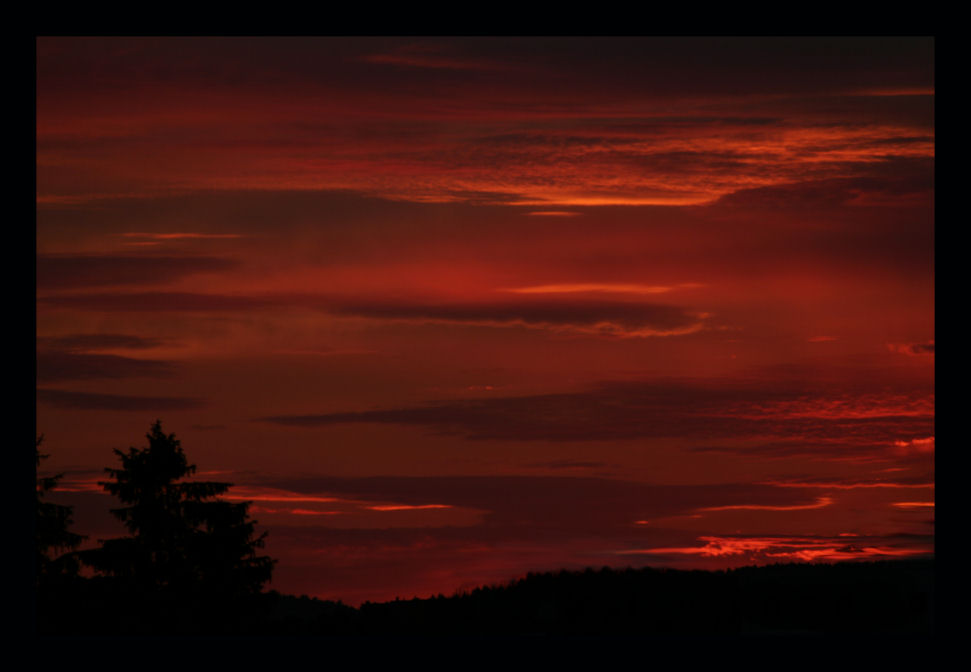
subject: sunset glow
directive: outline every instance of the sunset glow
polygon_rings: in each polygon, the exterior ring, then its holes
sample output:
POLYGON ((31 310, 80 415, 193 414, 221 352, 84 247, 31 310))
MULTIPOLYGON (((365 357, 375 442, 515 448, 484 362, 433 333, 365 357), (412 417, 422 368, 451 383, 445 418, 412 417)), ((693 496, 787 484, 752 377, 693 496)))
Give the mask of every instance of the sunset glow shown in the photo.
POLYGON ((351 603, 435 594, 558 568, 653 566, 720 568, 756 564, 933 556, 935 506, 935 210, 934 41, 920 38, 466 38, 54 37, 37 39, 37 421, 51 473, 66 473, 52 499, 74 506, 78 531, 94 541, 122 533, 107 511, 117 504, 99 486, 118 449, 141 445, 153 420, 178 436, 191 463, 234 486, 227 497, 250 503, 276 567, 270 589, 351 603))

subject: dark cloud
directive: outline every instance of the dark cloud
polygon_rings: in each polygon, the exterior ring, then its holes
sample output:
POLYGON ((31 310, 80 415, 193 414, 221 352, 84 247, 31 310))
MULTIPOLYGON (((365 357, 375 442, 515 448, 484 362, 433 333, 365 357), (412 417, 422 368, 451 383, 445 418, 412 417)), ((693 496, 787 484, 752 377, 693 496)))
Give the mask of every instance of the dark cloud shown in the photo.
POLYGON ((560 459, 544 462, 536 462, 525 465, 532 468, 555 469, 563 469, 567 470, 574 469, 592 469, 605 468, 611 466, 609 463, 601 461, 560 459))
POLYGON ((933 472, 928 472, 921 475, 909 476, 875 477, 862 478, 850 477, 822 477, 815 475, 790 476, 771 481, 777 485, 791 485, 795 487, 806 488, 854 489, 879 488, 912 488, 935 487, 935 478, 933 472))
POLYGON ((258 297, 253 297, 173 292, 145 292, 141 293, 103 293, 38 297, 39 304, 57 307, 99 311, 146 312, 164 312, 229 311, 271 307, 275 305, 281 305, 279 301, 258 297))
POLYGON ((851 178, 830 178, 740 190, 722 197, 710 207, 737 207, 763 209, 788 210, 794 207, 836 207, 856 202, 864 203, 862 195, 867 194, 874 198, 879 197, 886 199, 925 195, 930 199, 934 186, 934 172, 924 161, 897 159, 890 163, 896 166, 902 164, 914 166, 913 170, 902 170, 900 175, 867 175, 851 178))
POLYGON ((314 308, 335 314, 376 319, 453 322, 458 323, 517 323, 529 325, 581 328, 605 335, 645 332, 680 332, 697 330, 702 326, 703 316, 678 306, 620 301, 561 298, 539 299, 526 298, 499 302, 431 303, 403 300, 388 300, 304 294, 279 294, 259 296, 236 296, 207 294, 159 293, 110 293, 48 296, 37 299, 40 303, 61 307, 108 311, 152 312, 157 311, 227 311, 292 306, 314 308))
POLYGON ((436 189, 435 192, 436 196, 440 198, 439 194, 443 195, 447 198, 452 199, 459 200, 472 205, 480 205, 513 203, 522 200, 523 196, 515 193, 479 190, 446 189, 442 190, 436 189))
POLYGON ((868 140, 865 144, 872 146, 901 145, 923 144, 928 143, 934 143, 935 139, 933 135, 921 135, 919 136, 900 136, 885 138, 881 138, 868 140))
POLYGON ((71 207, 38 206, 38 223, 45 231, 65 235, 81 226, 95 226, 111 236, 133 231, 132 221, 138 221, 138 230, 160 233, 176 233, 187 230, 203 233, 254 235, 262 245, 267 237, 267 221, 274 221, 274 229, 281 225, 331 230, 346 234, 344 227, 352 223, 359 225, 369 223, 373 226, 386 221, 412 223, 416 217, 440 209, 453 210, 456 206, 399 202, 378 198, 350 190, 326 189, 318 191, 261 190, 257 191, 234 190, 206 191, 138 197, 96 199, 88 204, 71 207))
POLYGON ((163 284, 194 273, 223 271, 236 267, 236 262, 226 258, 209 257, 140 256, 41 254, 37 256, 37 289, 62 289, 118 285, 142 285, 163 284))
POLYGON ((37 388, 37 401, 60 408, 84 410, 137 411, 160 411, 194 409, 204 406, 204 401, 196 398, 135 396, 93 393, 37 388))
POLYGON ((412 93, 415 97, 451 94, 453 103, 487 82, 509 97, 514 91, 556 101, 589 98, 612 101, 647 96, 814 92, 865 88, 932 87, 934 80, 934 40, 930 38, 753 37, 555 38, 411 38, 401 37, 355 38, 244 37, 228 38, 92 38, 65 37, 40 39, 37 50, 39 90, 55 88, 67 92, 130 90, 178 82, 193 89, 246 87, 255 90, 298 86, 310 95, 326 91, 412 93))
POLYGON ((109 334, 77 334, 55 337, 43 337, 37 339, 38 344, 49 348, 73 351, 88 351, 106 349, 148 349, 157 347, 165 343, 161 339, 122 334, 109 334))
POLYGON ((37 381, 42 382, 65 380, 106 379, 150 377, 169 377, 175 374, 175 367, 171 362, 138 359, 106 354, 89 354, 54 350, 37 352, 37 381))
POLYGON ((477 439, 514 440, 585 441, 649 438, 728 439, 733 443, 700 450, 735 450, 781 454, 808 453, 822 447, 829 454, 851 454, 854 450, 871 451, 887 447, 896 440, 933 435, 933 392, 924 386, 889 396, 877 387, 867 390, 788 381, 699 383, 669 382, 611 382, 585 392, 431 402, 419 407, 337 413, 264 417, 262 421, 297 427, 315 427, 346 423, 406 424, 426 427, 437 433, 477 439))
POLYGON ((777 162, 779 157, 769 154, 756 154, 739 151, 684 151, 648 152, 630 152, 618 153, 616 159, 620 163, 647 170, 669 177, 685 173, 713 172, 731 171, 735 174, 757 174, 765 171, 765 162, 777 162))
POLYGON ((924 343, 887 344, 891 351, 912 356, 929 355, 935 355, 935 341, 931 341, 924 343))
MULTIPOLYGON (((768 457, 803 456, 810 456, 836 458, 857 456, 887 450, 888 445, 898 433, 882 429, 877 436, 852 436, 850 431, 840 432, 830 439, 818 436, 811 440, 800 437, 789 440, 751 443, 747 442, 728 442, 720 444, 691 446, 687 449, 693 452, 711 452, 768 457)), ((921 431, 912 424, 908 423, 911 431, 921 431)), ((828 427, 831 432, 836 428, 828 427)))
MULTIPOLYGON (((528 324, 594 327, 606 323, 626 331, 647 330, 670 331, 687 329, 699 324, 700 319, 698 315, 676 306, 630 302, 550 299, 480 303, 444 303, 428 304, 386 301, 351 301, 334 305, 329 309, 335 312, 382 319, 404 319, 437 320, 452 322, 520 322, 528 324)), ((604 331, 611 331, 609 326, 604 331)))

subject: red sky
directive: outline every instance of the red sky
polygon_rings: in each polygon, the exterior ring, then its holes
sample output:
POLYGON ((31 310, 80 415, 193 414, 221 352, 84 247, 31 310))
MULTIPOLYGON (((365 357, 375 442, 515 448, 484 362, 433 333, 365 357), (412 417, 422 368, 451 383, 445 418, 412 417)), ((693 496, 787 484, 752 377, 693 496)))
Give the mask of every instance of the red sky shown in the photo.
POLYGON ((934 552, 934 45, 931 39, 41 38, 37 43, 37 418, 51 470, 67 471, 59 501, 74 504, 78 530, 96 539, 118 534, 106 510, 115 503, 95 485, 117 448, 139 445, 157 417, 207 478, 234 482, 233 495, 250 501, 277 564, 272 589, 353 603, 438 593, 557 567, 628 566, 722 567, 765 562, 913 556, 934 552))

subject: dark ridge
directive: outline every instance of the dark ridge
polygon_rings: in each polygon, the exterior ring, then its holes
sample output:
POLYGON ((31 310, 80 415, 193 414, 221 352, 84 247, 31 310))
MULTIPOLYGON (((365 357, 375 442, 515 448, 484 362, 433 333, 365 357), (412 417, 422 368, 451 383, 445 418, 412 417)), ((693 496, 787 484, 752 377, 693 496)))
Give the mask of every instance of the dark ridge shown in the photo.
POLYGON ((38 598, 38 633, 55 635, 222 634, 382 637, 409 636, 594 636, 599 637, 727 635, 852 636, 860 635, 926 637, 935 634, 934 559, 826 564, 784 564, 717 571, 658 569, 598 569, 536 573, 503 585, 483 587, 449 596, 364 604, 356 609, 338 602, 267 592, 228 604, 186 599, 167 602, 156 597, 149 603, 97 579, 78 579, 38 598))

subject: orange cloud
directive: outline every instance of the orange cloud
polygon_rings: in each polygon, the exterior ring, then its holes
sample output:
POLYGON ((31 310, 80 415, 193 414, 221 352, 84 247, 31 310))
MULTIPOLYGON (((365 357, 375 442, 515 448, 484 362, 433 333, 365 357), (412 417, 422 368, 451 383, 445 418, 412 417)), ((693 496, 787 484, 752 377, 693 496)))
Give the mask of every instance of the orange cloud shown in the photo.
MULTIPOLYGON (((180 233, 149 233, 127 232, 119 235, 129 238, 145 238, 153 240, 199 239, 232 239, 244 237, 241 234, 224 234, 202 233, 192 233, 188 232, 180 233)), ((147 243, 138 243, 141 244, 149 244, 147 243)))
POLYGON ((890 351, 911 356, 934 356, 935 352, 935 342, 933 339, 925 343, 886 344, 890 351))
POLYGON ((659 286, 624 284, 594 283, 578 283, 574 284, 555 284, 506 289, 501 291, 523 294, 550 294, 596 292, 615 293, 650 294, 666 293, 672 291, 673 287, 667 286, 659 286))
POLYGON ((690 546, 624 550, 616 553, 622 555, 695 555, 706 557, 723 557, 739 555, 747 556, 746 562, 765 561, 779 559, 806 561, 829 561, 854 560, 915 555, 925 555, 933 551, 933 547, 923 546, 909 548, 885 544, 881 545, 867 545, 865 540, 858 544, 846 544, 846 534, 836 537, 734 537, 702 536, 697 539, 705 544, 701 546, 690 546))
POLYGON ((815 503, 803 505, 754 505, 750 504, 732 505, 700 508, 699 511, 749 510, 761 510, 784 511, 812 509, 823 508, 829 506, 833 503, 833 499, 829 497, 819 497, 815 503))
POLYGON ((323 511, 306 509, 292 508, 281 509, 277 508, 271 508, 254 505, 249 509, 254 513, 283 514, 318 516, 316 515, 340 515, 344 513, 340 511, 323 511))
POLYGON ((923 438, 916 438, 909 441, 905 440, 899 440, 894 442, 895 449, 899 454, 926 453, 933 453, 935 450, 935 436, 923 438))
POLYGON ((255 501, 280 502, 304 502, 327 503, 345 501, 335 497, 320 496, 262 487, 241 485, 233 488, 231 494, 225 495, 227 499, 255 501))
POLYGON ((377 511, 390 511, 411 510, 434 509, 441 509, 454 508, 450 505, 438 504, 412 505, 396 504, 389 505, 375 505, 365 506, 366 509, 377 511))
POLYGON ((927 482, 909 483, 878 481, 845 481, 823 480, 816 481, 804 480, 796 480, 786 481, 772 480, 763 483, 780 487, 838 489, 846 490, 880 488, 934 488, 936 484, 932 481, 927 482))

